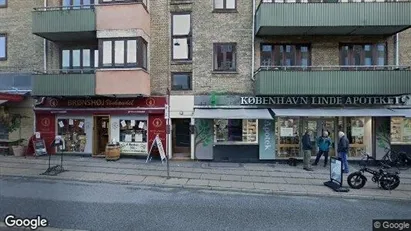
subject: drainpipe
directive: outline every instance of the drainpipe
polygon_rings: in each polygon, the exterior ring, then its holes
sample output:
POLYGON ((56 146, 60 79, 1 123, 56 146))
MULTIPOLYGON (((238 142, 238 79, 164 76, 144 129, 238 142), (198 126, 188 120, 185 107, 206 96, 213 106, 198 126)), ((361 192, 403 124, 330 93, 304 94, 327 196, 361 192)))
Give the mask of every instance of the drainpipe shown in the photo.
MULTIPOLYGON (((46 39, 43 39, 43 71, 46 72, 47 70, 47 43, 46 39)), ((44 0, 44 8, 48 7, 47 6, 47 0, 44 0)), ((45 8, 44 10, 46 10, 45 8)))
POLYGON ((398 32, 395 36, 395 64, 398 69, 399 63, 399 34, 398 32))
POLYGON ((251 73, 251 77, 252 81, 255 81, 254 75, 255 63, 255 29, 255 15, 256 7, 255 0, 252 0, 252 6, 253 10, 252 17, 252 58, 251 73))

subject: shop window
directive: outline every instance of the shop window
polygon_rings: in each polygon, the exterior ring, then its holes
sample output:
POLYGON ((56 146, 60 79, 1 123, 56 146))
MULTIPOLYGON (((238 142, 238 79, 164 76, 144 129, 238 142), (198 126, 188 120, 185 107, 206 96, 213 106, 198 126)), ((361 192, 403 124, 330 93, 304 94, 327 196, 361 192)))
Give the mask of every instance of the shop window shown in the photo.
POLYGON ((361 157, 362 153, 366 151, 366 146, 365 139, 366 135, 365 122, 365 118, 363 117, 349 117, 351 118, 347 118, 347 131, 346 135, 348 139, 350 142, 349 157, 361 157))
POLYGON ((57 119, 58 135, 60 136, 64 139, 65 143, 65 147, 64 151, 66 152, 70 152, 81 153, 85 151, 86 144, 87 142, 85 130, 85 120, 83 119, 77 119, 72 118, 72 119, 57 119))
POLYGON ((407 118, 397 117, 392 117, 391 120, 391 143, 394 144, 411 144, 411 119, 407 118))
POLYGON ((0 122, 0 140, 8 140, 9 138, 9 133, 6 126, 0 122))
POLYGON ((147 132, 147 122, 144 120, 120 120, 120 137, 121 153, 126 153, 130 154, 139 153, 147 153, 147 139, 148 141, 147 132))
POLYGON ((215 134, 215 143, 230 142, 235 142, 254 143, 258 143, 257 136, 257 120, 227 119, 229 120, 221 119, 214 120, 215 134))
POLYGON ((139 37, 140 38, 118 39, 104 39, 100 40, 99 51, 101 63, 100 67, 105 68, 113 68, 120 67, 118 68, 131 67, 137 67, 145 69, 147 68, 147 42, 143 38, 139 37))
MULTIPOLYGON (((278 158, 283 158, 298 157, 300 154, 300 144, 299 123, 299 119, 297 118, 281 117, 277 117, 276 137, 278 137, 278 141, 277 154, 278 158)), ((311 126, 316 127, 316 124, 311 126)))

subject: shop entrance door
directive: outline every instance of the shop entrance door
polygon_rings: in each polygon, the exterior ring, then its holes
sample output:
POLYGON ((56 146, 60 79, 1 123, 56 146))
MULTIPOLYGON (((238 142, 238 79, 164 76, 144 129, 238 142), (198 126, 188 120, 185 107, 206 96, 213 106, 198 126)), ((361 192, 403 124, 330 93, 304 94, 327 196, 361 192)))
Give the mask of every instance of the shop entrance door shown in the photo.
POLYGON ((106 146, 109 141, 109 128, 110 128, 109 124, 109 120, 110 120, 109 116, 94 116, 93 135, 93 156, 105 157, 105 150, 106 146))
POLYGON ((320 136, 322 136, 323 132, 326 131, 328 132, 332 142, 332 145, 329 152, 329 156, 335 156, 335 147, 336 139, 335 139, 337 131, 336 130, 337 118, 308 118, 304 119, 303 134, 306 130, 310 130, 311 134, 310 138, 313 148, 312 152, 312 156, 316 156, 318 151, 317 141, 320 136))
POLYGON ((173 120, 173 135, 172 139, 173 149, 173 159, 184 158, 190 158, 191 154, 191 144, 190 123, 190 119, 177 119, 173 120))

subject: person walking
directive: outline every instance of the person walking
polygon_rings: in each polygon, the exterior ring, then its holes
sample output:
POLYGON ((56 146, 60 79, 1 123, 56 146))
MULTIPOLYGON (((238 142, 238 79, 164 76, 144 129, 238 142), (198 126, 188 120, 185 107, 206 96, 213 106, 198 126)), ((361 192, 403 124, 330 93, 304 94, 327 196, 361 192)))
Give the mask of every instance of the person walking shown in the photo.
POLYGON ((341 160, 343 163, 343 173, 348 173, 349 171, 348 161, 347 157, 349 149, 349 141, 344 132, 340 131, 338 134, 339 137, 338 148, 337 147, 338 157, 342 159, 341 160))
POLYGON ((304 157, 303 159, 304 165, 303 169, 307 171, 313 171, 310 165, 311 165, 310 163, 312 148, 310 137, 310 132, 311 131, 307 130, 302 138, 302 143, 303 147, 304 157))
POLYGON ((318 138, 317 143, 319 150, 316 157, 315 162, 312 164, 315 166, 317 165, 322 155, 324 155, 324 167, 326 167, 328 160, 330 145, 331 147, 332 142, 327 131, 324 131, 322 136, 318 138))

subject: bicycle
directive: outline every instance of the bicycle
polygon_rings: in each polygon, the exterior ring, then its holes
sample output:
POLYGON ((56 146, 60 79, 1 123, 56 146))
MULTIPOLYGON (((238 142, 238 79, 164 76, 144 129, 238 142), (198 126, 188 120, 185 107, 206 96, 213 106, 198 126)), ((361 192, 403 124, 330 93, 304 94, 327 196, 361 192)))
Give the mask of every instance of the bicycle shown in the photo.
POLYGON ((402 151, 394 151, 386 147, 385 146, 384 151, 387 153, 382 157, 381 162, 382 162, 392 167, 396 167, 400 169, 401 170, 406 170, 408 169, 410 164, 411 164, 411 157, 409 157, 407 153, 402 151))
POLYGON ((372 180, 373 182, 377 183, 379 187, 383 188, 385 190, 393 190, 399 186, 400 182, 399 171, 389 172, 390 166, 380 161, 381 167, 377 170, 375 170, 367 167, 369 160, 376 160, 367 153, 363 152, 363 158, 360 163, 361 169, 357 171, 350 174, 347 178, 347 182, 350 187, 354 189, 360 189, 364 187, 366 183, 367 179, 364 175, 365 172, 371 173, 373 175, 372 180))

